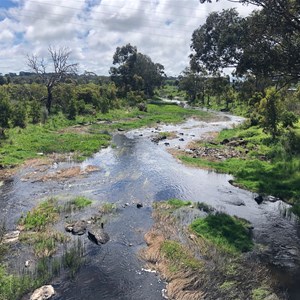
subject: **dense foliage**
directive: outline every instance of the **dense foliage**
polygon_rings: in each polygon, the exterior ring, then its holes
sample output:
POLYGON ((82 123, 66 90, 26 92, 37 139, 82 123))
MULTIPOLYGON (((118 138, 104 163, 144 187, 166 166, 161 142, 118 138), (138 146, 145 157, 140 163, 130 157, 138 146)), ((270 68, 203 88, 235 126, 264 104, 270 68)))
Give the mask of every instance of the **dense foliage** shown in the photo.
POLYGON ((154 95, 154 89, 161 86, 165 75, 164 72, 164 67, 158 63, 153 63, 150 57, 137 51, 137 48, 129 44, 122 47, 117 47, 116 51, 113 57, 113 66, 110 70, 111 78, 118 88, 120 95, 125 96, 130 92, 137 92, 141 95, 152 96, 154 95))

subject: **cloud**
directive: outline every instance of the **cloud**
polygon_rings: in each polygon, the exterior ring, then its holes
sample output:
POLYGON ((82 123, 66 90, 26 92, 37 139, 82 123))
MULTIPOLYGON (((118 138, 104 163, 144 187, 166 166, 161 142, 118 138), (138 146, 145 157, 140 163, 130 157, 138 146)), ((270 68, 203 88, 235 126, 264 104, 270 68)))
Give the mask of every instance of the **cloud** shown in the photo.
POLYGON ((112 62, 112 57, 117 46, 122 46, 128 43, 137 46, 139 51, 150 56, 153 61, 163 64, 168 75, 178 75, 188 64, 188 56, 190 52, 190 42, 193 31, 205 22, 206 17, 210 12, 236 6, 243 15, 247 15, 252 11, 253 7, 234 4, 225 0, 217 3, 209 4, 200 4, 198 0, 184 0, 175 3, 170 0, 37 0, 14 0, 14 6, 0 9, 0 37, 1 41, 0 50, 0 72, 18 72, 27 68, 25 57, 27 53, 34 53, 41 56, 46 55, 49 45, 58 46, 66 46, 72 50, 72 58, 78 62, 80 71, 88 70, 101 74, 107 75, 112 62))

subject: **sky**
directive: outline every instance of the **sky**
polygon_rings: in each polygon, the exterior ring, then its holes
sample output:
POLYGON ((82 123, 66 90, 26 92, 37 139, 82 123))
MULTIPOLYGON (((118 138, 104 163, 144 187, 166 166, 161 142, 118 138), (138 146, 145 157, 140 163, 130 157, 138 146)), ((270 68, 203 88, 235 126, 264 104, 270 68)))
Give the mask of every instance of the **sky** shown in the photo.
POLYGON ((117 47, 121 47, 129 43, 137 47, 138 51, 150 57, 153 62, 164 65, 166 74, 170 76, 177 76, 188 66, 189 60, 191 37, 194 30, 204 23, 209 13, 232 7, 236 7, 240 14, 244 16, 250 14, 254 6, 247 6, 224 0, 216 3, 206 4, 200 4, 198 0, 43 0, 0 0, 0 73, 5 74, 11 72, 30 71, 27 65, 27 55, 36 55, 40 58, 47 58, 49 45, 54 48, 66 47, 71 51, 70 62, 75 62, 79 64, 79 73, 86 71, 93 72, 99 75, 109 75, 109 69, 112 65, 112 57, 117 47))

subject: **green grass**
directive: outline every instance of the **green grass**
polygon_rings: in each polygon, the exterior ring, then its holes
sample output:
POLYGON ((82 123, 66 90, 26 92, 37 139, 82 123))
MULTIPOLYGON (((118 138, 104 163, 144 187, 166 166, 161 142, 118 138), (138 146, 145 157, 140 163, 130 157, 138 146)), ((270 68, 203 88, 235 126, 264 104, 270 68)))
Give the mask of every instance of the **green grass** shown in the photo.
POLYGON ((76 208, 81 209, 82 209, 92 204, 92 200, 89 199, 83 196, 78 196, 73 200, 71 202, 76 208))
POLYGON ((212 206, 207 204, 203 202, 197 202, 196 206, 197 206, 198 209, 203 211, 209 214, 209 213, 213 213, 215 210, 212 206))
POLYGON ((49 231, 48 229, 47 231, 41 232, 22 232, 19 238, 20 242, 32 245, 34 252, 35 256, 38 257, 44 257, 51 256, 56 252, 57 248, 58 245, 67 242, 68 238, 68 237, 61 233, 53 230, 49 231))
POLYGON ((40 230, 45 229, 46 225, 54 223, 58 218, 59 216, 59 208, 57 207, 57 203, 56 199, 52 198, 49 199, 41 203, 32 210, 28 212, 25 216, 20 218, 19 223, 19 224, 24 226, 26 230, 40 230))
POLYGON ((167 241, 164 241, 161 247, 161 251, 164 256, 170 261, 170 270, 174 272, 180 271, 183 268, 189 268, 193 270, 196 270, 201 268, 202 266, 201 262, 193 257, 185 247, 179 243, 175 241, 169 240, 165 240, 167 241))
POLYGON ((252 292, 252 299, 255 300, 263 300, 267 298, 271 293, 267 288, 261 287, 260 288, 254 289, 252 292))
POLYGON ((106 114, 98 114, 93 117, 86 117, 78 116, 75 121, 68 120, 61 114, 51 117, 45 125, 29 125, 24 129, 17 128, 9 129, 7 133, 8 138, 5 140, 1 140, 0 155, 0 165, 5 167, 18 165, 22 163, 27 159, 32 158, 39 157, 39 153, 47 154, 56 153, 75 153, 74 158, 78 160, 82 160, 96 152, 103 147, 107 147, 110 143, 111 138, 109 133, 119 128, 127 130, 154 125, 158 121, 166 123, 175 123, 182 122, 185 118, 194 116, 199 118, 206 119, 210 118, 211 114, 204 112, 192 110, 188 110, 175 105, 158 105, 148 104, 148 112, 140 112, 137 108, 113 110, 106 114), (77 124, 87 123, 87 122, 92 122, 85 132, 80 134, 61 130, 77 124), (96 124, 98 118, 112 123, 104 124, 96 124))
POLYGON ((208 215, 207 217, 203 218, 196 219, 191 225, 191 229, 196 233, 206 239, 210 241, 214 244, 221 249, 233 254, 238 253, 245 252, 251 250, 253 246, 252 240, 243 222, 236 218, 223 213, 219 213, 215 215, 208 215))
POLYGON ((188 206, 192 205, 192 202, 190 201, 185 201, 178 199, 170 199, 167 201, 167 205, 168 203, 172 208, 177 209, 181 207, 188 206))
MULTIPOLYGON (((180 156, 179 158, 184 162, 191 165, 203 168, 213 169, 219 172, 232 174, 234 177, 234 181, 237 185, 255 192, 273 195, 291 203, 296 203, 300 201, 300 153, 288 153, 281 139, 273 142, 260 128, 254 127, 246 128, 242 127, 238 127, 233 129, 221 131, 216 140, 218 143, 225 139, 242 138, 247 141, 247 145, 248 153, 245 158, 231 158, 224 161, 212 161, 202 158, 192 158, 188 156, 180 156)), ((300 124, 293 130, 300 141, 300 124)), ((294 211, 300 216, 300 211, 295 207, 294 211)), ((209 147, 215 147, 213 144, 209 147)), ((284 134, 282 138, 286 138, 284 134)))
POLYGON ((32 280, 30 276, 22 276, 12 275, 8 274, 4 266, 0 265, 0 299, 3 300, 15 300, 20 299, 23 294, 32 289, 36 286, 35 282, 32 280))

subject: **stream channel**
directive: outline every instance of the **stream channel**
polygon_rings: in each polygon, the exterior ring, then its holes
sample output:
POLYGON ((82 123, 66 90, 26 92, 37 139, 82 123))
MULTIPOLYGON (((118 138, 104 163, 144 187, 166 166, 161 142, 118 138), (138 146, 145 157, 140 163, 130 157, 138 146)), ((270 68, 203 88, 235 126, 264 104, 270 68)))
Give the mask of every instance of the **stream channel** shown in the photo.
MULTIPOLYGON (((158 124, 160 130, 181 133, 176 139, 162 141, 157 144, 150 140, 158 129, 150 128, 118 133, 113 136, 113 147, 101 150, 92 157, 80 164, 72 162, 56 163, 43 171, 46 174, 55 170, 79 165, 83 168, 88 165, 100 167, 98 171, 63 181, 34 182, 23 179, 26 174, 33 171, 32 167, 23 168, 9 181, 0 186, 0 218, 6 221, 7 230, 14 230, 21 213, 30 210, 40 201, 50 196, 67 197, 81 195, 91 198, 94 202, 89 212, 85 210, 83 214, 91 213, 94 208, 108 202, 115 203, 118 208, 118 213, 107 221, 105 227, 111 239, 108 243, 100 247, 90 242, 85 235, 80 237, 85 247, 85 256, 89 257, 88 262, 82 266, 73 280, 55 279, 52 283, 56 291, 55 299, 73 300, 82 299, 91 300, 106 299, 157 300, 164 299, 162 294, 165 284, 157 275, 144 269, 144 262, 139 259, 137 254, 140 249, 146 246, 143 237, 152 225, 151 213, 153 201, 160 201, 175 198, 197 202, 205 202, 217 209, 249 220, 254 227, 253 234, 255 241, 265 246, 263 260, 270 263, 281 277, 283 288, 288 289, 289 299, 300 299, 299 287, 296 285, 299 274, 299 253, 300 245, 298 225, 294 218, 285 218, 282 213, 287 205, 280 200, 275 202, 265 201, 259 206, 254 199, 257 194, 232 186, 229 182, 231 176, 185 166, 176 160, 167 150, 171 148, 184 148, 191 140, 198 140, 205 134, 227 128, 242 122, 242 118, 220 114, 218 122, 202 122, 191 119, 180 125, 166 125, 158 124), (139 209, 135 206, 138 201, 144 206, 139 209), (170 143, 166 147, 165 142, 170 143)), ((15 264, 24 265, 24 256, 15 256, 15 264)))

